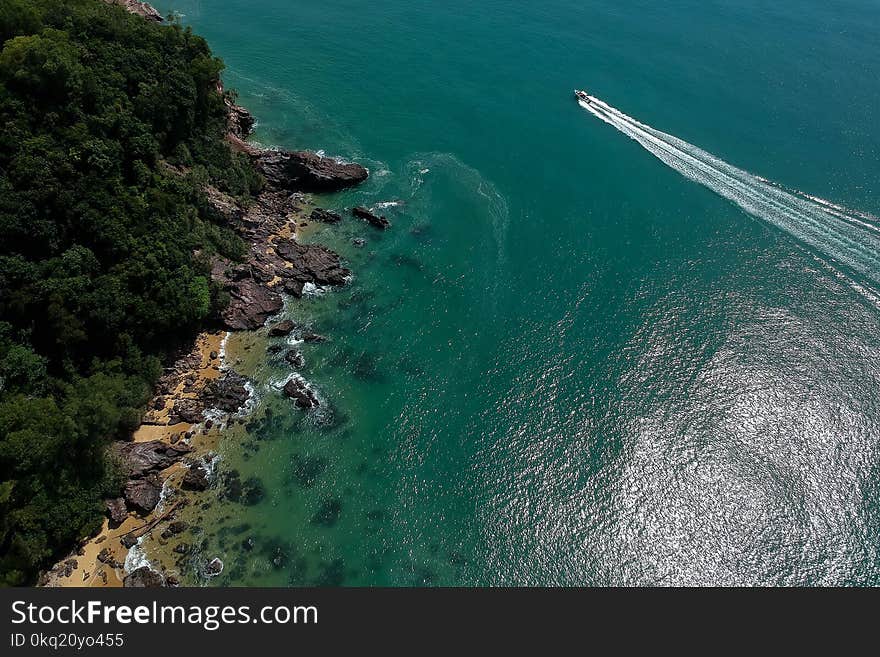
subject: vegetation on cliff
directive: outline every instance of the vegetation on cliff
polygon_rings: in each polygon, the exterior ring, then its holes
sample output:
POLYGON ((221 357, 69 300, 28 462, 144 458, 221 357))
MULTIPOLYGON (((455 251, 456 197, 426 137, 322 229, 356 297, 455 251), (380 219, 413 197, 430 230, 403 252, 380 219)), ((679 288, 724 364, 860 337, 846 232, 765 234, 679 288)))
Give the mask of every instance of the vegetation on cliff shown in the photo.
POLYGON ((0 584, 30 583, 39 569, 100 523, 102 496, 117 493, 119 484, 104 456, 108 440, 128 434, 137 424, 165 354, 193 336, 225 303, 223 292, 210 281, 210 258, 214 253, 237 259, 246 251, 242 241, 213 216, 201 191, 208 184, 241 199, 256 191, 260 179, 245 156, 233 154, 225 143, 226 107, 217 82, 222 65, 202 39, 179 25, 159 25, 97 0, 0 0, 0 275, 0 584))

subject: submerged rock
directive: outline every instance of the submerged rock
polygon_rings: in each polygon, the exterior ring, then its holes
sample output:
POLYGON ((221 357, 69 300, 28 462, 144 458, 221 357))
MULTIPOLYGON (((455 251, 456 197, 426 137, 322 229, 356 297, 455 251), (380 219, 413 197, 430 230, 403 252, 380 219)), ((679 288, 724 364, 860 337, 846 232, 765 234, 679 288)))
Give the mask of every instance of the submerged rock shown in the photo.
POLYGON ((332 224, 338 223, 343 219, 338 213, 320 208, 315 208, 310 215, 310 220, 323 223, 332 224))
POLYGON ((342 505, 340 500, 333 498, 328 498, 323 500, 318 510, 310 520, 311 524, 326 527, 333 527, 337 522, 342 510, 342 505))
POLYGON ((273 187, 294 191, 315 192, 333 192, 358 184, 368 178, 368 172, 363 166, 353 163, 346 163, 308 151, 260 151, 255 158, 256 167, 273 187))
POLYGON ((373 226, 380 229, 386 229, 391 225, 389 220, 384 216, 379 216, 364 207, 356 207, 352 209, 352 214, 357 217, 365 220, 373 226))

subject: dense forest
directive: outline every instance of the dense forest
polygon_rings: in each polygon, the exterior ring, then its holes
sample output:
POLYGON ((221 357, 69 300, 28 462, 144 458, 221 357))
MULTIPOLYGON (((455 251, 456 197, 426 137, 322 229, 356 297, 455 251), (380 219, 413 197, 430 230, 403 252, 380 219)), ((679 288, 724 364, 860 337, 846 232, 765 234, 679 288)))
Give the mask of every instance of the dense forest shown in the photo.
POLYGON ((179 25, 149 22, 98 0, 0 0, 0 297, 0 584, 32 584, 38 571, 100 525, 103 496, 118 493, 119 480, 105 455, 107 443, 134 430, 166 356, 211 321, 225 300, 208 276, 211 253, 240 258, 245 247, 229 230, 212 221, 201 191, 207 181, 240 198, 256 191, 260 183, 250 164, 225 146, 226 111, 216 83, 223 63, 212 55, 205 41, 179 25))

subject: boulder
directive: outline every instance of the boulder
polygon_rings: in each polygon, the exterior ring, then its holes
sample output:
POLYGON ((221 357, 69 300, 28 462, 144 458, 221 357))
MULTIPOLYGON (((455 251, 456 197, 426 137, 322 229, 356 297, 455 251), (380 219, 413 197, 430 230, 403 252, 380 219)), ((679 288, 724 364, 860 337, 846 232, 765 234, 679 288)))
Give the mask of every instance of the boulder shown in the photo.
POLYGON ((139 443, 118 442, 113 445, 113 452, 125 467, 130 478, 140 478, 151 472, 157 472, 171 466, 192 450, 184 445, 170 445, 158 440, 139 443))
POLYGON ((283 305, 282 297, 269 289, 266 285, 252 278, 246 278, 227 286, 231 301, 221 315, 224 322, 229 329, 236 330, 253 330, 264 325, 269 316, 274 315, 282 309, 283 305))
POLYGON ((263 174, 270 186, 291 191, 320 192, 334 192, 363 182, 368 176, 368 171, 359 164, 343 162, 308 151, 294 151, 260 151, 255 158, 256 167, 263 174))
POLYGON ((283 387, 283 391, 285 395, 295 401, 297 406, 304 409, 309 409, 319 406, 319 401, 314 393, 303 380, 295 377, 289 380, 283 387))
POLYGON ((173 535, 180 534, 188 529, 188 525, 185 521, 181 520, 177 520, 170 523, 168 527, 168 531, 173 535))
POLYGON ((184 475, 182 482, 182 486, 185 490, 204 491, 209 487, 210 483, 206 467, 200 463, 196 463, 191 466, 184 475))
POLYGON ((274 337, 285 336, 289 334, 294 330, 295 326, 294 322, 288 319, 280 322, 271 327, 268 332, 268 336, 274 337))
POLYGON ((202 400, 194 398, 182 398, 174 401, 172 409, 169 416, 172 423, 182 423, 196 424, 201 422, 205 409, 205 405, 202 400))
POLYGON ((305 365, 305 359, 303 355, 299 350, 292 349, 287 351, 284 357, 285 361, 289 363, 293 367, 297 369, 302 369, 305 365))
POLYGON ((221 559, 215 557, 208 562, 204 568, 204 573, 206 577, 214 577, 222 573, 224 565, 221 559))
POLYGON ((117 498, 115 499, 109 499, 105 501, 106 508, 108 517, 112 526, 117 526, 126 520, 128 516, 128 511, 124 498, 117 498))
POLYGON ((300 337, 304 342, 309 343, 317 343, 325 342, 329 339, 322 335, 310 332, 306 332, 308 333, 303 333, 300 337))
POLYGON ((163 577, 160 573, 148 566, 143 566, 126 575, 123 581, 123 587, 152 588, 165 586, 165 581, 163 577))
POLYGON ((127 506, 143 514, 148 514, 155 508, 159 501, 161 490, 161 486, 154 482, 148 479, 134 479, 127 482, 124 489, 124 495, 127 506))
POLYGON ((341 261, 339 255, 322 246, 314 244, 301 244, 291 239, 282 239, 276 241, 274 245, 276 254, 290 265, 287 271, 279 270, 279 274, 304 282, 311 282, 318 285, 329 285, 340 286, 346 283, 352 272, 341 265, 341 261))
POLYGON ((121 568, 125 565, 118 561, 113 555, 110 549, 105 547, 101 550, 97 556, 98 561, 107 565, 112 568, 121 568))
POLYGON ((387 228, 391 225, 389 220, 384 216, 379 216, 364 207, 356 207, 352 209, 352 214, 357 217, 365 220, 373 226, 383 230, 387 228))
POLYGON ((320 208, 315 208, 310 215, 310 220, 323 223, 332 224, 340 222, 342 218, 338 213, 320 208))
POLYGON ((202 397, 206 406, 217 409, 226 413, 234 413, 245 406, 250 396, 247 386, 248 380, 243 376, 233 371, 229 371, 219 378, 210 382, 205 386, 202 397))

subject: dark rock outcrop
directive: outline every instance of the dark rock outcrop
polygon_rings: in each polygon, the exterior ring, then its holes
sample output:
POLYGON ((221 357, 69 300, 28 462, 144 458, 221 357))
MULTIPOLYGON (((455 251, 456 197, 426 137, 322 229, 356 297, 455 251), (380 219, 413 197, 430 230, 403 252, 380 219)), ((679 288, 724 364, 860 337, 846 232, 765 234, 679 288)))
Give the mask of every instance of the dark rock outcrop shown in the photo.
POLYGON ((159 501, 161 490, 161 485, 153 479, 134 479, 127 482, 124 489, 124 496, 127 506, 137 511, 142 514, 148 514, 155 508, 159 501))
POLYGON ((259 153, 255 158, 257 168, 271 185, 277 188, 292 191, 319 192, 334 192, 363 182, 368 176, 367 170, 361 165, 354 163, 346 163, 308 151, 279 151, 267 150, 259 153))
POLYGON ((244 218, 245 212, 235 199, 214 187, 209 185, 204 188, 205 199, 207 202, 207 208, 209 215, 220 223, 230 226, 238 225, 244 218))
POLYGON ((314 393, 303 380, 295 377, 289 380, 283 387, 283 391, 285 395, 295 401, 297 406, 304 409, 309 409, 319 406, 319 401, 314 393))
POLYGON ((152 588, 161 587, 165 586, 165 580, 161 574, 148 566, 143 566, 125 576, 123 583, 123 587, 152 588))
POLYGON ((343 219, 338 213, 320 208, 315 208, 310 215, 310 219, 313 221, 330 224, 338 223, 343 219))
POLYGON ((222 573, 224 565, 221 559, 215 557, 206 564, 204 568, 204 575, 207 577, 214 577, 222 573))
POLYGON ((117 498, 115 499, 109 499, 105 501, 107 513, 111 526, 117 526, 126 520, 128 516, 128 511, 124 498, 117 498))
POLYGON ((256 122, 254 117, 250 111, 234 102, 227 94, 225 98, 227 109, 227 116, 228 128, 230 132, 240 139, 246 139, 252 132, 256 122))
POLYGON ((373 226, 383 230, 387 228, 391 225, 389 220, 384 216, 379 216, 364 207, 356 207, 352 209, 352 214, 357 217, 365 220, 373 226))
POLYGON ((305 365, 305 359, 303 355, 300 351, 293 349, 287 351, 284 357, 285 361, 289 363, 293 367, 297 369, 303 368, 305 365))
POLYGON ((247 403, 250 395, 246 385, 248 381, 245 377, 233 371, 229 371, 219 378, 207 384, 202 394, 203 403, 207 407, 214 408, 226 413, 235 413, 247 403))
POLYGON ((114 444, 113 450, 126 470, 129 477, 134 479, 143 477, 152 472, 158 472, 174 464, 191 451, 189 447, 178 445, 170 445, 156 439, 155 441, 132 443, 121 442, 114 444))
POLYGON ((102 563, 106 564, 112 568, 121 568, 125 565, 118 561, 113 555, 110 549, 105 547, 101 550, 97 556, 97 560, 102 563))
POLYGON ((169 416, 172 424, 182 423, 196 424, 202 421, 203 415, 206 408, 204 401, 198 398, 182 398, 175 401, 169 416))
POLYGON ((228 328, 235 330, 252 330, 263 326, 268 317, 277 313, 283 308, 283 302, 281 296, 273 291, 264 284, 251 278, 247 278, 237 282, 237 284, 227 287, 230 297, 230 303, 222 313, 222 318, 228 328))
POLYGON ((290 278, 319 285, 328 285, 339 286, 344 285, 351 274, 350 270, 342 266, 340 258, 337 254, 322 246, 313 244, 301 244, 293 240, 276 240, 274 247, 278 256, 291 266, 288 272, 279 271, 278 275, 286 275, 290 278))
POLYGON ((202 463, 196 463, 191 466, 184 475, 182 482, 182 488, 186 490, 203 491, 207 489, 210 485, 207 468, 202 463))
POLYGON ((295 327, 295 323, 291 320, 287 319, 280 322, 271 327, 268 332, 268 336, 275 337, 285 336, 291 333, 295 327))

